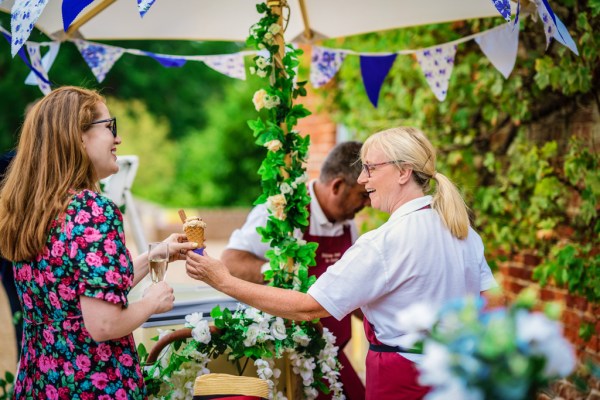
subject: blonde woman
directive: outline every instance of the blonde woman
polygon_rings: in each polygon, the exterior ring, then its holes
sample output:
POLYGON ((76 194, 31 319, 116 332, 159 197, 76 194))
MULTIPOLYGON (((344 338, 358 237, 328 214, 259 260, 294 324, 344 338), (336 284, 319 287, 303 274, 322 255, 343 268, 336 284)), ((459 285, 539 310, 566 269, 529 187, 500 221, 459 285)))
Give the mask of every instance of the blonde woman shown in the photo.
MULTIPOLYGON (((15 398, 55 399, 62 398, 97 399, 145 398, 145 389, 134 341, 131 333, 153 314, 167 311, 173 307, 173 290, 164 282, 151 286, 139 302, 128 304, 127 294, 148 272, 147 258, 144 254, 132 260, 125 244, 122 215, 113 202, 99 194, 97 181, 118 171, 116 151, 121 139, 117 132, 116 119, 111 117, 103 98, 96 92, 75 87, 63 87, 53 91, 36 104, 28 113, 21 132, 16 156, 10 166, 0 196, 0 253, 13 262, 15 281, 24 313, 24 330, 18 375, 14 386, 15 398)), ((169 237, 172 260, 177 259, 182 251, 194 248, 193 243, 178 243, 182 238, 174 234, 169 237)))
POLYGON ((372 207, 391 214, 389 220, 379 228, 361 236, 340 260, 319 277, 307 294, 254 284, 234 278, 220 262, 208 256, 200 256, 188 251, 187 271, 190 276, 204 281, 221 291, 268 313, 293 320, 308 320, 330 316, 340 319, 357 308, 363 311, 367 337, 371 344, 366 363, 366 398, 372 400, 419 399, 424 397, 429 389, 419 385, 415 363, 422 357, 404 344, 402 331, 398 327, 398 318, 403 309, 415 302, 443 303, 451 299, 468 295, 478 295, 497 285, 484 258, 482 240, 469 225, 467 209, 456 187, 435 168, 436 156, 432 145, 419 129, 408 127, 400 127, 376 133, 367 139, 361 151, 363 169, 357 181, 368 190, 372 207), (432 196, 427 195, 432 180, 436 182, 436 189, 432 196))

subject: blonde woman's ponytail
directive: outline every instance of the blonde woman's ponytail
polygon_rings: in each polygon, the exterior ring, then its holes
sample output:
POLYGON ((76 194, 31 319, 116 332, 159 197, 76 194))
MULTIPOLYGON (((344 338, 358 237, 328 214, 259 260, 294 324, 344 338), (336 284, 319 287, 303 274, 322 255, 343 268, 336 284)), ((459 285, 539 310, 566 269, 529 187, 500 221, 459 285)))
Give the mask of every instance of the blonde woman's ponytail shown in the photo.
POLYGON ((437 183, 436 190, 433 199, 432 207, 437 210, 444 224, 454 236, 461 240, 467 238, 468 234, 469 220, 467 207, 461 195, 455 185, 445 176, 436 171, 433 176, 437 183))

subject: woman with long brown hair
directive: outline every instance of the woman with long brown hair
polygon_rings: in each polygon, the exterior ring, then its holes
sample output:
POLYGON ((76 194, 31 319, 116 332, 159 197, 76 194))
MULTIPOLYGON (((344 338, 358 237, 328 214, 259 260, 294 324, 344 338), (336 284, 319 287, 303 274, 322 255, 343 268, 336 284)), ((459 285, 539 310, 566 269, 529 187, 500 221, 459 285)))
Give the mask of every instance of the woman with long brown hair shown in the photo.
MULTIPOLYGON (((16 155, 5 178, 0 197, 0 254, 13 262, 16 283, 24 313, 24 333, 18 374, 15 384, 15 398, 63 398, 99 399, 104 398, 145 398, 145 389, 132 334, 150 315, 171 310, 174 300, 173 291, 164 281, 150 287, 139 301, 129 304, 126 295, 148 272, 147 256, 143 254, 132 260, 125 244, 122 215, 114 203, 99 193, 98 180, 118 172, 116 150, 122 139, 117 134, 116 118, 111 118, 103 97, 96 92, 75 87, 63 87, 53 91, 37 103, 28 113, 21 131, 16 155)), ((172 260, 180 258, 181 251, 195 248, 194 243, 177 243, 184 237, 174 234, 169 237, 172 260)))

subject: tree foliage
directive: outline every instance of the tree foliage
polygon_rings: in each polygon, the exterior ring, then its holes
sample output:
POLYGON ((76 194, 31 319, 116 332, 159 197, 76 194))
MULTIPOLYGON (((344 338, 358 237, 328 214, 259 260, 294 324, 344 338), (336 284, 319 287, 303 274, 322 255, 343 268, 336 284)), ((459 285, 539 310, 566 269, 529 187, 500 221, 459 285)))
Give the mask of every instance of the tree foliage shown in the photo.
MULTIPOLYGON (((600 278, 598 198, 600 194, 599 157, 592 138, 580 136, 569 117, 587 109, 591 115, 598 115, 599 97, 598 79, 600 70, 599 1, 556 0, 550 3, 575 40, 580 52, 579 57, 554 40, 547 51, 541 21, 523 17, 516 66, 509 79, 504 79, 472 41, 459 45, 446 101, 439 103, 429 88, 415 59, 405 56, 398 57, 382 88, 378 108, 372 108, 363 88, 358 57, 347 57, 334 90, 323 91, 328 106, 334 110, 334 117, 363 137, 391 126, 412 125, 423 128, 438 149, 438 169, 456 180, 475 215, 475 225, 482 232, 491 262, 527 249, 535 251, 543 260, 535 275, 543 284, 551 282, 596 302, 600 301, 600 278), (565 125, 552 126, 553 117, 565 125)), ((446 42, 487 29, 504 21, 498 19, 473 21, 413 28, 327 42, 327 46, 362 51, 380 52, 425 47, 446 42)))

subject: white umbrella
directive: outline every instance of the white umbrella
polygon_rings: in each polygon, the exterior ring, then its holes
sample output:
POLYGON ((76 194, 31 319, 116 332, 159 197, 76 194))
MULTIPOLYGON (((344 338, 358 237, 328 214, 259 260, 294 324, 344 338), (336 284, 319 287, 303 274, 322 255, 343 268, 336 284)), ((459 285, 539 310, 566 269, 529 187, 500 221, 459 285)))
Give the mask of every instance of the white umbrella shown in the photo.
MULTIPOLYGON (((130 40, 147 39, 244 41, 248 35, 248 29, 260 18, 254 6, 259 2, 252 0, 157 0, 144 18, 140 18, 136 0, 94 0, 76 19, 70 34, 89 40, 130 40)), ((404 27, 485 17, 500 17, 491 0, 289 0, 290 15, 288 27, 285 36, 286 41, 293 41, 302 38, 307 39, 332 38, 404 27)), ((60 39, 64 34, 62 23, 61 0, 50 0, 36 23, 36 27, 54 39, 60 39)), ((0 6, 0 11, 9 12, 15 0, 6 0, 0 6)))

